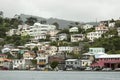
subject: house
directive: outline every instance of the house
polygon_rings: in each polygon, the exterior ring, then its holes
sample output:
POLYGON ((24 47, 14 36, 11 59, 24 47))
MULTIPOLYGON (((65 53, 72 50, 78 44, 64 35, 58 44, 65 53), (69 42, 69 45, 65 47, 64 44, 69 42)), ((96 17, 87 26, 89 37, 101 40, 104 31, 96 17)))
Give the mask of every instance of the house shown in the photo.
POLYGON ((7 33, 6 31, 7 36, 9 36, 16 35, 18 31, 16 30, 18 29, 10 29, 7 33))
POLYGON ((67 40, 67 34, 66 33, 62 33, 57 35, 59 36, 58 37, 60 41, 67 40))
POLYGON ((67 70, 72 68, 72 70, 75 69, 80 68, 81 64, 80 65, 80 60, 78 59, 67 59, 66 61, 65 59, 65 64, 66 70, 67 70))
POLYGON ((28 51, 23 54, 23 59, 31 59, 31 60, 35 58, 36 57, 35 53, 28 51))
POLYGON ((71 37, 71 42, 74 42, 83 41, 85 37, 83 34, 72 34, 71 37))
POLYGON ((86 24, 82 26, 82 29, 86 30, 94 27, 92 26, 94 25, 86 24))
POLYGON ((81 48, 78 46, 74 46, 73 49, 73 53, 76 54, 80 54, 81 48))
POLYGON ((39 36, 41 34, 47 34, 49 31, 57 29, 56 28, 56 26, 47 24, 34 23, 34 24, 35 25, 31 26, 30 27, 29 35, 34 37, 35 36, 39 36))
POLYGON ((117 28, 118 36, 120 36, 120 27, 117 28))
POLYGON ((26 24, 22 24, 24 25, 18 25, 18 32, 19 32, 21 36, 25 36, 28 35, 30 30, 30 26, 26 24))
POLYGON ((32 50, 36 45, 38 48, 43 45, 42 44, 42 43, 29 43, 25 44, 25 46, 26 48, 30 48, 32 50))
POLYGON ((96 57, 100 56, 101 55, 106 54, 105 51, 105 49, 101 47, 97 47, 93 48, 89 48, 89 52, 87 53, 82 54, 82 59, 84 60, 88 60, 91 64, 94 60, 95 62, 96 57))
POLYGON ((51 36, 50 39, 52 41, 57 41, 57 36, 51 36))
POLYGON ((48 59, 50 65, 52 62, 58 62, 58 64, 57 68, 61 70, 63 70, 65 66, 65 61, 64 57, 56 55, 51 55, 53 56, 49 56, 49 61, 48 59))
POLYGON ((89 59, 90 60, 91 59, 92 60, 98 56, 101 55, 106 54, 105 51, 105 49, 101 47, 96 47, 94 48, 89 48, 89 52, 88 53, 84 53, 83 56, 84 59, 89 59))
POLYGON ((102 33, 100 32, 90 32, 88 33, 87 34, 87 38, 93 42, 95 38, 96 39, 97 39, 101 37, 102 35, 102 33))
POLYGON ((14 59, 12 60, 13 66, 13 70, 16 69, 22 70, 29 69, 31 69, 29 68, 33 66, 31 60, 27 59, 14 59))
POLYGON ((114 28, 115 26, 115 22, 110 22, 109 20, 108 27, 110 28, 114 28))
POLYGON ((19 53, 20 49, 14 48, 16 49, 11 49, 10 52, 10 54, 16 58, 17 58, 19 53))
POLYGON ((12 68, 12 64, 13 66, 12 61, 11 59, 4 59, 3 65, 3 69, 11 70, 12 68))
POLYGON ((79 32, 78 27, 71 27, 69 30, 69 32, 79 32))
POLYGON ((59 46, 58 49, 58 51, 63 52, 72 52, 73 51, 73 47, 69 46, 59 46))
POLYGON ((58 49, 56 46, 50 46, 49 54, 51 55, 55 55, 57 53, 58 49))
POLYGON ((94 39, 97 39, 101 37, 104 32, 105 34, 108 30, 108 26, 107 28, 104 24, 100 24, 99 26, 95 27, 95 32, 91 32, 87 33, 87 38, 92 41, 94 41, 94 39))
POLYGON ((104 26, 106 25, 100 24, 99 26, 95 27, 95 31, 102 34, 107 32, 108 31, 108 27, 104 26))
POLYGON ((40 53, 42 52, 38 53, 36 58, 37 62, 37 69, 41 70, 45 70, 45 68, 48 68, 48 55, 44 53, 40 53))
POLYGON ((46 34, 39 34, 41 35, 34 36, 35 41, 36 40, 43 39, 45 40, 46 38, 46 34))
POLYGON ((51 36, 56 36, 58 32, 61 32, 58 30, 52 30, 48 31, 48 34, 51 36))
POLYGON ((4 48, 10 48, 10 49, 14 48, 14 44, 6 44, 5 43, 4 48))
POLYGON ((10 52, 10 48, 5 48, 1 49, 2 53, 5 53, 10 52))
POLYGON ((120 54, 101 54, 103 55, 96 56, 96 61, 94 63, 93 62, 91 66, 94 67, 107 68, 111 68, 113 70, 116 68, 120 68, 120 54))
POLYGON ((85 59, 81 60, 81 68, 90 67, 92 63, 92 61, 90 60, 83 60, 85 59))
POLYGON ((4 59, 8 58, 6 57, 8 56, 4 54, 0 54, 0 69, 2 69, 4 64, 4 59))
POLYGON ((89 48, 89 53, 94 54, 100 53, 101 52, 105 53, 105 49, 101 47, 96 47, 94 48, 89 48))

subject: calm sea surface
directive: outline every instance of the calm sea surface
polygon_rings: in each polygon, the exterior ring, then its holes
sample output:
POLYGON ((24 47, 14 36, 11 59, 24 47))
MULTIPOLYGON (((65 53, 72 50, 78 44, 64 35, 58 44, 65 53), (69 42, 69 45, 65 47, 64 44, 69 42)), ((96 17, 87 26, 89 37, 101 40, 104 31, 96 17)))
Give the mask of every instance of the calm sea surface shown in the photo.
POLYGON ((67 71, 69 72, 63 71, 54 72, 50 71, 52 72, 42 71, 0 71, 0 80, 120 80, 120 72, 83 72, 79 71, 77 72, 67 71))

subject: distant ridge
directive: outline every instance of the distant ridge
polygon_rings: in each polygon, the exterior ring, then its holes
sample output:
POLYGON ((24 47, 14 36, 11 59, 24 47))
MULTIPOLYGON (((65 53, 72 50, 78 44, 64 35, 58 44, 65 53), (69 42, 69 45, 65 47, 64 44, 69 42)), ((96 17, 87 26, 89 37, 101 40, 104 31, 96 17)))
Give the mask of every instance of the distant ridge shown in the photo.
POLYGON ((71 23, 75 23, 75 21, 70 21, 61 19, 53 18, 49 18, 47 19, 42 17, 30 15, 25 14, 21 14, 19 15, 21 20, 24 22, 28 19, 26 18, 32 17, 37 18, 38 22, 42 20, 46 20, 47 22, 47 24, 54 24, 52 23, 56 22, 60 25, 59 26, 60 29, 69 28, 69 26, 71 23))

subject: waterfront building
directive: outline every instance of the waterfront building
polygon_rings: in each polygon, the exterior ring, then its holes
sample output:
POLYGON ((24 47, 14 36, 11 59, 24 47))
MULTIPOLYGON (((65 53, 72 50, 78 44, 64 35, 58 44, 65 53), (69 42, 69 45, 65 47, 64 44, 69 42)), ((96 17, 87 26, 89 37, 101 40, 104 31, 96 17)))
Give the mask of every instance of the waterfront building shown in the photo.
POLYGON ((42 50, 41 51, 40 50, 38 54, 37 52, 37 58, 36 56, 37 64, 37 69, 41 70, 45 70, 46 67, 47 69, 48 63, 48 54, 44 53, 46 52, 42 50))
POLYGON ((90 66, 94 67, 107 68, 115 69, 116 68, 120 68, 120 54, 101 54, 103 55, 96 56, 96 61, 90 66))
POLYGON ((70 68, 75 69, 80 68, 80 60, 78 59, 67 59, 66 61, 65 59, 65 64, 66 70, 68 68, 69 69, 70 68))

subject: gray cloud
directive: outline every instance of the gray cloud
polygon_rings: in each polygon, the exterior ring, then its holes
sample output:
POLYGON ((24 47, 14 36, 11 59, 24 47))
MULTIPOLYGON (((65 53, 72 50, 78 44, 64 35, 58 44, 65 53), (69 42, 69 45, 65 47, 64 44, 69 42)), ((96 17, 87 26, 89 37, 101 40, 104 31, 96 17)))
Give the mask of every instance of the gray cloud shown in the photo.
POLYGON ((119 6, 120 0, 0 0, 0 10, 2 10, 4 12, 5 16, 12 17, 16 14, 20 14, 22 13, 26 14, 35 15, 47 18, 51 17, 65 19, 69 20, 82 21, 86 22, 91 21, 95 21, 97 17, 98 20, 104 20, 113 18, 118 19, 120 16, 120 10, 119 12, 120 4, 119 6))

